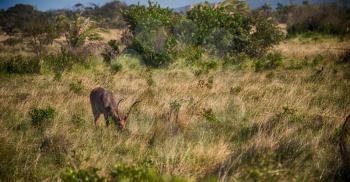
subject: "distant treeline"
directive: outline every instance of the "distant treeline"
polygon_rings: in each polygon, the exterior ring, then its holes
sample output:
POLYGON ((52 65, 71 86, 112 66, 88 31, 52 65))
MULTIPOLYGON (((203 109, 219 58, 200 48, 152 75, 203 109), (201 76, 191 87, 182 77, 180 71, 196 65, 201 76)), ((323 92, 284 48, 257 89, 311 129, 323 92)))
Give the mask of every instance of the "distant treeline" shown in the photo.
POLYGON ((288 35, 312 32, 326 34, 331 34, 343 37, 349 36, 350 18, 350 9, 346 6, 341 6, 337 4, 309 4, 307 0, 302 4, 280 5, 274 10, 268 3, 259 8, 251 10, 245 1, 226 0, 217 4, 202 3, 194 6, 185 12, 177 13, 167 8, 162 8, 159 4, 150 2, 147 6, 141 5, 127 5, 118 1, 114 1, 101 6, 94 5, 86 6, 77 3, 72 9, 57 10, 44 12, 36 10, 32 5, 18 4, 0 12, 0 22, 1 30, 11 37, 3 43, 10 45, 18 44, 24 39, 29 40, 32 50, 39 56, 45 54, 45 46, 53 43, 54 39, 65 36, 65 44, 61 47, 64 53, 75 54, 83 51, 82 55, 89 55, 84 46, 86 42, 100 40, 95 28, 119 28, 124 30, 121 40, 116 40, 103 44, 108 47, 102 55, 109 62, 119 51, 119 46, 138 52, 146 65, 156 67, 165 66, 179 58, 183 58, 191 64, 198 62, 204 53, 233 61, 238 57, 245 56, 254 58, 266 56, 268 49, 277 44, 285 37, 277 25, 282 23, 287 25, 288 35))

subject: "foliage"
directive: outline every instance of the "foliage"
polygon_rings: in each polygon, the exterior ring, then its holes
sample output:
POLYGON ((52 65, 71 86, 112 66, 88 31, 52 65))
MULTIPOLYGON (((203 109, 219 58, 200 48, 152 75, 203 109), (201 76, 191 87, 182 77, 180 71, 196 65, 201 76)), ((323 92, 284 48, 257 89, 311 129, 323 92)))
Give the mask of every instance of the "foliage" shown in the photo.
POLYGON ((312 5, 308 4, 296 5, 298 4, 284 5, 280 4, 276 10, 276 18, 282 23, 286 23, 288 26, 288 34, 293 35, 301 33, 314 32, 326 34, 345 35, 349 35, 349 30, 348 28, 350 24, 349 18, 350 16, 347 6, 340 5, 335 3, 331 4, 314 4, 312 5))
POLYGON ((265 55, 266 54, 266 50, 277 44, 281 41, 282 41, 284 37, 283 33, 279 30, 276 28, 277 24, 271 19, 265 18, 262 16, 258 15, 253 18, 253 22, 255 29, 253 33, 252 35, 251 33, 251 38, 248 46, 244 52, 255 57, 260 57, 265 55))
POLYGON ((3 31, 9 35, 18 35, 25 38, 29 38, 33 51, 38 55, 40 55, 45 52, 44 45, 52 44, 54 39, 58 38, 64 31, 65 23, 65 19, 63 16, 59 16, 53 15, 47 12, 42 12, 38 11, 30 5, 17 4, 13 7, 11 7, 4 12, 3 13, 0 19, 0 24, 3 31))
POLYGON ((215 31, 221 31, 217 29, 220 29, 221 27, 225 30, 230 31, 234 34, 239 35, 248 34, 250 30, 249 19, 241 15, 231 16, 225 11, 223 7, 215 8, 212 7, 208 4, 199 4, 187 12, 187 18, 193 21, 197 25, 198 29, 195 33, 194 43, 197 45, 202 45, 206 43, 209 35, 210 35, 215 31))
POLYGON ((119 163, 114 165, 110 172, 110 177, 108 178, 98 174, 99 169, 95 168, 80 169, 78 170, 68 169, 60 175, 62 181, 67 182, 99 182, 114 181, 118 182, 120 181, 137 182, 141 182, 145 181, 150 182, 186 182, 187 180, 177 177, 172 177, 170 178, 162 176, 157 173, 153 169, 148 166, 130 165, 119 163))
POLYGON ((207 4, 201 4, 194 7, 194 8, 187 12, 187 18, 193 21, 193 22, 198 28, 195 30, 193 43, 196 45, 202 45, 212 49, 217 54, 224 56, 227 54, 234 55, 244 53, 250 56, 255 57, 263 55, 265 51, 273 45, 278 43, 282 38, 282 34, 277 29, 275 24, 264 17, 259 17, 247 16, 238 12, 233 15, 229 12, 226 11, 224 7, 218 7, 214 8, 207 4))
POLYGON ((128 181, 132 182, 145 181, 162 181, 161 177, 151 170, 136 166, 131 166, 123 164, 118 164, 114 166, 111 172, 112 180, 115 181, 128 181))
POLYGON ((61 180, 65 182, 105 182, 107 181, 106 178, 100 176, 98 173, 99 170, 96 168, 89 168, 85 169, 80 169, 78 170, 68 169, 60 175, 61 180))
POLYGON ((23 32, 25 27, 27 27, 28 23, 26 22, 31 22, 32 17, 33 17, 37 16, 39 12, 35 10, 33 6, 30 5, 18 4, 14 6, 7 9, 6 11, 2 12, 1 21, 0 19, 1 24, 1 28, 6 34, 11 35, 15 35, 15 34, 23 32))
POLYGON ((83 17, 78 14, 76 14, 74 20, 69 25, 68 31, 65 36, 66 36, 66 40, 69 47, 70 48, 77 48, 83 46, 87 41, 91 41, 100 40, 101 38, 97 32, 97 30, 94 25, 92 21, 88 18, 83 17))
POLYGON ((173 24, 174 16, 171 10, 167 8, 161 8, 159 4, 148 1, 148 6, 136 5, 131 5, 130 7, 123 11, 123 14, 127 22, 130 24, 131 28, 134 32, 138 30, 136 29, 140 27, 151 28, 152 26, 152 29, 158 26, 165 26, 169 27, 173 24))
POLYGON ((7 57, 1 58, 0 63, 0 72, 11 73, 25 74, 32 73, 40 73, 41 69, 40 59, 35 57, 13 56, 15 57, 7 57))
POLYGON ((157 30, 147 31, 143 31, 136 35, 132 45, 132 48, 142 55, 145 64, 149 66, 156 67, 160 67, 167 66, 174 58, 174 47, 176 43, 175 39, 173 37, 169 36, 167 32, 163 29, 159 29, 157 30))
POLYGON ((74 64, 86 64, 89 57, 88 58, 89 55, 78 54, 62 49, 60 53, 48 55, 43 58, 44 62, 44 66, 49 70, 54 72, 55 76, 55 79, 59 80, 65 70, 70 70, 74 64))
POLYGON ((84 17, 88 17, 95 21, 96 21, 96 23, 99 27, 108 28, 124 28, 126 27, 126 23, 124 19, 123 18, 122 11, 128 6, 124 3, 116 0, 114 1, 108 2, 105 4, 101 6, 99 6, 93 3, 90 3, 90 6, 84 6, 83 9, 82 14, 84 17))
POLYGON ((181 105, 177 100, 175 100, 171 102, 170 105, 170 110, 173 112, 178 113, 180 111, 181 105))
POLYGON ((113 40, 108 41, 108 46, 107 46, 102 54, 103 58, 106 63, 110 63, 112 59, 114 59, 120 52, 119 47, 117 41, 113 39, 113 40))
POLYGON ((70 90, 77 94, 81 93, 83 89, 83 87, 82 80, 77 80, 79 81, 72 82, 69 84, 70 90))
POLYGON ((275 69, 281 66, 282 66, 283 62, 283 58, 282 54, 278 53, 268 53, 267 55, 260 59, 255 62, 255 71, 259 71, 271 69, 275 69))
POLYGON ((162 176, 156 172, 156 171, 149 167, 133 165, 119 164, 117 164, 112 168, 111 173, 111 177, 112 181, 122 181, 137 182, 141 182, 145 181, 150 182, 186 182, 187 180, 176 177, 169 178, 162 176))
POLYGON ((203 117, 208 121, 212 123, 218 123, 222 121, 218 120, 214 113, 212 109, 211 108, 209 109, 205 109, 202 114, 203 117))
POLYGON ((175 18, 174 14, 172 13, 170 9, 161 8, 159 4, 149 2, 149 6, 134 5, 130 6, 127 10, 124 11, 124 16, 130 25, 134 38, 130 47, 143 56, 144 62, 147 66, 157 67, 161 67, 166 66, 174 59, 175 54, 174 47, 176 43, 175 39, 172 35, 170 31, 171 26, 174 22, 175 18))
POLYGON ((115 73, 116 73, 122 70, 123 66, 122 64, 117 61, 112 61, 111 66, 112 71, 115 73))
POLYGON ((38 108, 32 109, 29 113, 29 114, 31 118, 31 122, 34 127, 38 127, 40 128, 49 123, 53 120, 56 114, 55 110, 53 108, 49 107, 45 108, 38 108))

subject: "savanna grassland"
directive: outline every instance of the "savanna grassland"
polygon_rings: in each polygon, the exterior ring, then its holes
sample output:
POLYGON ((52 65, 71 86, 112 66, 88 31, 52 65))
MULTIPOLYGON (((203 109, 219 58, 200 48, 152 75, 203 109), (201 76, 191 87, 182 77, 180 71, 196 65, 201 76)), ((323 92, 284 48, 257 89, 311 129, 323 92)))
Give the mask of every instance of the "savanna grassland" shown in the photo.
MULTIPOLYGON (((91 56, 80 62, 70 64, 68 69, 57 70, 40 61, 40 73, 1 73, 0 78, 0 163, 1 181, 85 181, 118 181, 122 179, 126 181, 304 181, 333 181, 343 180, 341 173, 342 163, 338 145, 341 126, 350 111, 350 73, 349 54, 350 44, 347 38, 331 35, 315 34, 307 36, 303 34, 287 38, 267 50, 268 56, 258 59, 239 55, 232 60, 205 53, 198 58, 198 63, 190 64, 185 56, 179 56, 170 64, 165 67, 159 68, 144 65, 145 57, 134 51, 127 50, 120 53, 108 63, 100 56, 91 56), (93 117, 89 100, 90 90, 99 86, 112 90, 116 97, 127 99, 121 105, 122 112, 126 112, 134 100, 143 100, 132 113, 125 131, 120 131, 113 124, 107 128, 101 116, 97 130, 93 124, 93 117)), ((106 38, 118 33, 105 31, 106 38)))

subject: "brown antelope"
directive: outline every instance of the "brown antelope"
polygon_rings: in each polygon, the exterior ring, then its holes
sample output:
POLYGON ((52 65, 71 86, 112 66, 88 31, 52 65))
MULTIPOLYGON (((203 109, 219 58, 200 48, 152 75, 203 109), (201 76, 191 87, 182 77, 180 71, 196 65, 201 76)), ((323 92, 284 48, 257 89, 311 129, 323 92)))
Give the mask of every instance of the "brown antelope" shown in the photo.
POLYGON ((94 117, 94 124, 96 128, 97 126, 97 121, 101 114, 103 114, 106 122, 107 128, 109 125, 109 118, 110 116, 115 123, 118 128, 123 129, 124 129, 128 118, 134 106, 141 101, 138 100, 133 103, 130 108, 126 115, 121 115, 119 108, 119 104, 125 99, 120 99, 116 104, 115 98, 112 92, 100 87, 93 89, 90 94, 90 100, 94 117))

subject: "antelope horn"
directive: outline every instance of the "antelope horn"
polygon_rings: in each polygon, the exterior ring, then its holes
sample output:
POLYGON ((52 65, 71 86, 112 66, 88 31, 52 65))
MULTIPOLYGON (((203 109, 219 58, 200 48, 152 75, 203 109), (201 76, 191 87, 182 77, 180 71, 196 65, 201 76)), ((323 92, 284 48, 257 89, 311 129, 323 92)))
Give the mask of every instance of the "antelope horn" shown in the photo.
POLYGON ((134 102, 131 106, 128 112, 129 113, 127 113, 125 118, 127 119, 129 116, 134 106, 137 106, 135 105, 141 102, 141 100, 138 100, 134 102))
POLYGON ((119 108, 120 103, 124 101, 126 99, 123 98, 119 100, 116 106, 117 110, 116 111, 118 116, 120 117, 119 108))

